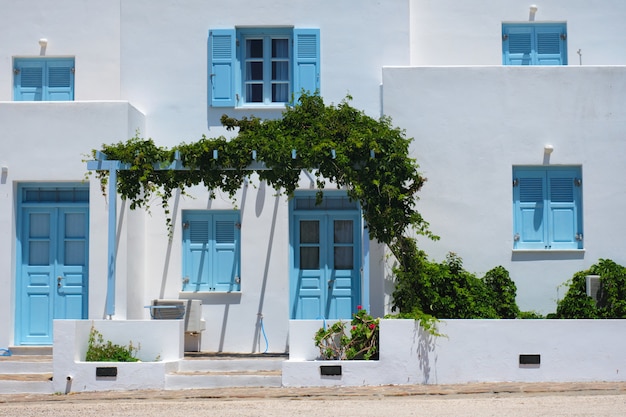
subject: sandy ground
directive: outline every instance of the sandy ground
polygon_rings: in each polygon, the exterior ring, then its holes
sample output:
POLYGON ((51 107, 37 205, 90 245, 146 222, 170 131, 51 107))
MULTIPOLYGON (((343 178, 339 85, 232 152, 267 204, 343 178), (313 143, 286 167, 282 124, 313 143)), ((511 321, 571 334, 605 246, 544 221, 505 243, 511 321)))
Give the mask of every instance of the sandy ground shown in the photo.
POLYGON ((148 416, 152 417, 235 416, 299 416, 326 417, 333 416, 366 417, 370 416, 465 417, 488 416, 527 417, 543 416, 558 417, 591 416, 622 417, 626 415, 626 393, 573 393, 531 394, 476 394, 464 395, 391 397, 371 395, 356 398, 337 396, 327 397, 251 398, 194 398, 172 399, 146 398, 120 399, 110 398, 94 399, 68 398, 57 401, 29 401, 0 403, 0 416, 31 417, 92 417, 148 416))

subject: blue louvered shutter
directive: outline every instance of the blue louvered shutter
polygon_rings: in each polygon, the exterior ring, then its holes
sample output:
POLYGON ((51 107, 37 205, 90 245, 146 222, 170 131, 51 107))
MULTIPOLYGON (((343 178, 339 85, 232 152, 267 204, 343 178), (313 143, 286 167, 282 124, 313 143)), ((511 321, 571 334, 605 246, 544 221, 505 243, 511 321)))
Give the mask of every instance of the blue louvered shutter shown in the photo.
POLYGON ((42 59, 29 59, 20 59, 15 61, 15 74, 14 97, 15 101, 74 101, 74 59, 52 59, 48 58, 42 59))
POLYGON ((183 271, 183 291, 210 291, 210 281, 209 283, 210 267, 211 223, 205 216, 197 215, 188 215, 183 218, 184 226, 183 231, 183 260, 184 264, 183 271))
POLYGON ((547 170, 548 196, 548 211, 547 209, 549 227, 548 232, 548 245, 550 249, 582 249, 582 216, 580 215, 581 199, 581 184, 580 173, 574 169, 547 170))
POLYGON ((238 226, 239 213, 221 213, 192 211, 183 213, 183 291, 215 291, 222 292, 239 291, 240 287, 239 281, 240 269, 239 239, 240 233, 238 226))
POLYGON ((532 59, 533 37, 532 28, 528 26, 503 26, 503 65, 532 65, 532 59))
POLYGON ((213 269, 212 273, 214 290, 226 292, 239 290, 239 230, 237 227, 237 218, 235 214, 224 214, 222 215, 214 215, 213 223, 215 232, 213 246, 213 269))
POLYGON ((46 70, 47 80, 46 84, 47 90, 47 100, 52 101, 74 101, 74 59, 56 59, 47 61, 46 70))
POLYGON ((567 65, 566 36, 566 32, 565 25, 540 25, 535 28, 536 52, 536 65, 567 65))
POLYGON ((566 30, 566 23, 547 24, 541 23, 527 23, 525 24, 503 24, 502 28, 503 50, 503 65, 567 65, 566 30))
POLYGON ((320 33, 319 29, 294 29, 294 74, 293 78, 294 82, 293 90, 294 94, 294 100, 297 101, 300 95, 303 90, 312 94, 318 92, 319 94, 320 86, 320 33))
POLYGON ((527 170, 519 169, 514 172, 514 186, 513 190, 514 206, 514 249, 545 249, 547 245, 546 240, 546 217, 545 210, 546 188, 545 172, 536 170, 527 170))
POLYGON ((43 60, 15 60, 14 100, 17 101, 43 101, 44 72, 45 70, 43 60))
POLYGON ((235 87, 236 67, 236 34, 234 29, 214 29, 209 31, 208 50, 209 62, 208 66, 209 72, 209 93, 211 106, 216 107, 234 107, 236 103, 236 91, 235 87))

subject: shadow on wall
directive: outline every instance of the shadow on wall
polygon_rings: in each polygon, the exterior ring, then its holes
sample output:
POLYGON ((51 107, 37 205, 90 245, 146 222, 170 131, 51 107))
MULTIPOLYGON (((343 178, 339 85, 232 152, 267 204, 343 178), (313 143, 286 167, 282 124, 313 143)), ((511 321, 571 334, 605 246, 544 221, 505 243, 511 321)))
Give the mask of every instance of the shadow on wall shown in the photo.
POLYGON ((433 368, 431 365, 431 353, 433 353, 433 361, 436 366, 436 354, 434 354, 437 336, 431 334, 420 326, 420 322, 416 319, 414 330, 414 340, 417 340, 417 351, 420 370, 422 371, 423 378, 422 383, 425 384, 430 384, 431 371, 433 368))

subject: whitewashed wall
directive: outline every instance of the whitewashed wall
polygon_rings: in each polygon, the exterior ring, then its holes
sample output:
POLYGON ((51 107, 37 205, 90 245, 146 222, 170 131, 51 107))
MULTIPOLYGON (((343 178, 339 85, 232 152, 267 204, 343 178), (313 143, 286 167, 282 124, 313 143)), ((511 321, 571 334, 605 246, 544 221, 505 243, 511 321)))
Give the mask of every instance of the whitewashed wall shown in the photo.
POLYGON ((419 210, 430 223, 432 232, 442 237, 437 243, 422 238, 419 245, 437 261, 442 261, 448 251, 455 252, 463 258, 465 268, 480 275, 498 265, 503 265, 517 284, 518 304, 524 310, 535 310, 545 313, 554 312, 557 299, 563 297, 566 288, 558 287, 572 277, 573 273, 587 268, 601 258, 609 258, 626 265, 622 233, 626 226, 621 207, 626 203, 622 191, 625 177, 623 133, 626 127, 626 67, 583 67, 528 68, 500 67, 438 67, 388 68, 384 70, 384 111, 414 139, 411 151, 428 180, 420 194, 419 210), (513 251, 512 165, 583 165, 583 205, 584 251, 513 251), (544 153, 545 144, 551 144, 555 150, 548 157, 544 153), (416 92, 407 96, 406 90, 416 92))
POLYGON ((579 65, 581 56, 576 51, 581 50, 583 65, 621 65, 625 64, 626 42, 620 34, 626 14, 626 4, 619 0, 604 0, 600 2, 592 2, 585 0, 552 0, 530 1, 507 0, 411 0, 411 65, 418 66, 479 65, 502 65, 502 50, 501 29, 502 21, 527 22, 531 20, 530 5, 537 5, 537 11, 532 19, 536 22, 547 21, 567 21, 568 36, 567 40, 569 65, 579 65))
MULTIPOLYGON (((10 167, 5 184, 0 184, 3 214, 0 242, 11 251, 0 253, 0 271, 12 290, 2 294, 2 316, 12 318, 0 324, 0 347, 13 344, 15 257, 15 191, 20 181, 81 180, 86 170, 82 155, 101 144, 127 140, 139 129, 142 136, 153 138, 158 145, 166 146, 227 134, 218 121, 224 111, 235 117, 254 115, 264 118, 280 117, 280 111, 263 109, 245 110, 208 108, 207 85, 207 41, 209 29, 226 27, 288 25, 321 29, 321 94, 328 103, 337 103, 351 93, 354 106, 377 118, 380 114, 382 65, 409 65, 409 2, 402 0, 363 3, 356 0, 337 2, 326 0, 313 3, 278 0, 270 2, 251 2, 246 0, 200 1, 137 0, 94 4, 81 0, 62 0, 54 3, 32 0, 16 3, 0 0, 0 24, 11 37, 0 37, 0 159, 10 167), (12 58, 41 56, 75 56, 75 103, 12 103, 12 58), (107 100, 125 100, 127 108, 125 117, 109 115, 107 100), (64 164, 46 164, 56 154, 64 164), (48 47, 42 51, 37 41, 46 37, 48 47), (41 109, 41 117, 30 109, 41 109)), ((128 211, 128 205, 118 201, 119 237, 115 319, 144 319, 149 315, 144 307, 153 298, 178 298, 181 285, 181 209, 242 209, 242 292, 238 294, 211 294, 202 297, 207 328, 202 339, 203 350, 265 351, 258 313, 262 314, 270 351, 286 352, 289 319, 288 240, 287 199, 275 197, 275 191, 258 183, 240 190, 234 203, 221 194, 213 201, 202 187, 192 190, 193 198, 176 196, 171 200, 176 228, 170 243, 163 215, 157 201, 149 214, 128 211)), ((90 319, 105 316, 107 203, 93 183, 90 204, 90 319)), ((385 298, 380 247, 372 245, 372 306, 378 316, 384 314, 385 298)), ((309 182, 304 177, 302 187, 309 188, 309 182)))
MULTIPOLYGON (((86 168, 82 161, 90 149, 114 138, 132 135, 135 129, 143 127, 143 116, 126 102, 93 103, 89 102, 53 103, 14 103, 0 102, 0 116, 2 157, 8 169, 6 177, 0 185, 0 209, 3 225, 0 230, 0 265, 5 291, 0 292, 0 313, 5 319, 0 324, 0 346, 11 346, 13 341, 15 309, 16 233, 16 203, 14 199, 17 194, 17 183, 34 181, 77 182, 85 180, 86 168)), ((100 318, 104 317, 107 271, 107 217, 108 207, 100 191, 100 184, 92 178, 90 190, 90 249, 89 318, 100 318)), ((126 277, 126 227, 121 227, 118 268, 121 277, 126 277)), ((120 297, 125 296, 124 280, 117 289, 120 297)))

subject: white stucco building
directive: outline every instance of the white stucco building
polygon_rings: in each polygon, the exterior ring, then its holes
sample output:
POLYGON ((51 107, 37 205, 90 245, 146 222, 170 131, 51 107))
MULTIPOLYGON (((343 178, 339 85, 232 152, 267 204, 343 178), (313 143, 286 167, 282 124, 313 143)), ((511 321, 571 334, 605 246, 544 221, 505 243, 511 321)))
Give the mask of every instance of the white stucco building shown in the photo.
MULTIPOLYGON (((220 116, 279 118, 285 99, 300 88, 317 89, 327 103, 337 103, 350 93, 353 105, 375 118, 385 113, 415 141, 412 151, 428 181, 420 194, 419 209, 441 241, 419 243, 437 261, 453 250, 463 258, 465 268, 480 275, 498 264, 508 269, 518 288, 518 303, 522 309, 552 313, 569 277, 604 257, 626 264, 620 236, 626 225, 621 210, 626 198, 621 190, 623 135, 626 129, 626 41, 620 33, 626 13, 626 4, 616 0, 594 4, 581 0, 547 0, 535 6, 515 0, 284 1, 121 0, 116 2, 0 0, 2 28, 12 36, 0 38, 0 276, 4 287, 0 299, 0 346, 51 344, 53 318, 107 318, 107 289, 109 205, 94 177, 84 182, 87 153, 105 143, 124 141, 139 132, 163 147, 231 133, 220 126, 220 116)), ((390 311, 392 288, 381 245, 369 241, 356 206, 347 204, 341 193, 328 193, 328 203, 320 208, 308 204, 312 185, 306 174, 292 203, 262 184, 243 187, 234 201, 196 186, 193 199, 175 195, 171 202, 174 228, 171 241, 159 206, 149 213, 129 210, 128 204, 118 200, 115 251, 117 258, 114 320, 150 318, 148 306, 153 299, 200 299, 206 327, 199 347, 205 351, 249 352, 289 350, 289 319, 347 317, 360 304, 379 317, 390 311), (200 253, 212 260, 203 267, 193 262, 196 243, 208 245, 200 253), (226 243, 228 255, 220 259, 219 243, 226 243)))

